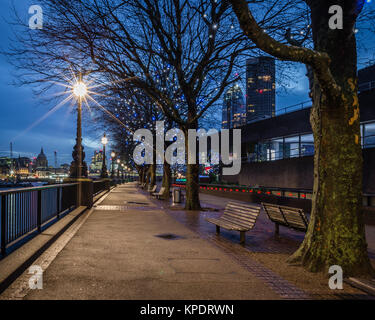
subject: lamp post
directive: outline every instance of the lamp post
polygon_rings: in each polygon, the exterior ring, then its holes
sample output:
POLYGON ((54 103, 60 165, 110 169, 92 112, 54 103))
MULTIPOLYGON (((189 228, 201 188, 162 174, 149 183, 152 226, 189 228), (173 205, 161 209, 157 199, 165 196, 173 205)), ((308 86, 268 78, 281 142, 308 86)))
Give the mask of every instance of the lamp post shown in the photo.
MULTIPOLYGON (((74 178, 78 178, 78 179, 82 177, 83 159, 82 135, 82 100, 87 93, 87 87, 82 81, 78 81, 73 87, 73 93, 77 99, 77 113, 76 136, 76 145, 74 146, 73 157, 73 161, 71 165, 70 177, 74 178)), ((86 173, 83 174, 86 176, 86 173)))
POLYGON ((77 199, 77 206, 80 206, 82 202, 82 183, 81 179, 84 177, 87 177, 87 170, 86 166, 83 161, 84 159, 84 155, 82 143, 82 101, 87 93, 87 88, 85 84, 80 79, 72 88, 73 93, 77 100, 77 113, 76 136, 76 143, 74 147, 72 152, 73 160, 71 164, 70 171, 70 178, 76 179, 79 183, 78 182, 77 199), (86 169, 83 173, 83 168, 86 169))
POLYGON ((120 163, 120 159, 118 159, 116 160, 117 164, 117 178, 119 178, 120 163))
POLYGON ((108 178, 108 174, 106 164, 106 155, 105 151, 106 145, 108 142, 108 140, 105 133, 104 134, 101 140, 101 141, 103 145, 103 158, 101 174, 100 178, 108 178))
POLYGON ((121 170, 121 179, 124 180, 124 165, 122 162, 121 167, 122 167, 121 170))
POLYGON ((124 168, 125 170, 125 181, 127 178, 127 172, 128 168, 125 164, 124 168))
POLYGON ((111 156, 111 167, 112 165, 111 172, 111 178, 114 178, 114 163, 115 157, 116 155, 114 151, 112 151, 111 156))

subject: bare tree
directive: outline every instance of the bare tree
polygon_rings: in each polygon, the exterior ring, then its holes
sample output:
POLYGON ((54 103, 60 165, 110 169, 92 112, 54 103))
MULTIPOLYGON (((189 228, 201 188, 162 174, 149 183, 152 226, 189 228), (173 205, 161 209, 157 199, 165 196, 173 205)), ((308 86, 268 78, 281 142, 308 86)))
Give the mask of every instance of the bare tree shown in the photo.
MULTIPOLYGON (((80 0, 41 0, 45 15, 45 23, 42 30, 35 32, 18 33, 18 42, 23 44, 22 48, 15 46, 12 55, 20 69, 30 71, 22 76, 23 83, 39 81, 44 85, 46 80, 55 80, 71 69, 99 77, 106 74, 120 81, 129 77, 133 79, 129 84, 140 89, 151 98, 162 111, 167 119, 179 126, 187 135, 188 129, 197 129, 200 121, 210 108, 215 108, 225 89, 229 86, 238 81, 246 57, 255 53, 250 50, 254 47, 234 24, 236 17, 230 9, 228 1, 204 0, 189 1, 185 0, 94 0, 89 2, 80 0), (158 74, 154 71, 161 65, 168 65, 177 84, 174 90, 168 90, 158 85, 158 74)), ((279 12, 294 7, 290 1, 276 1, 271 10, 259 10, 259 23, 267 27, 267 32, 277 33, 280 27, 289 25, 277 17, 279 12)), ((199 209, 199 165, 187 164, 187 186, 186 209, 199 209)), ((290 21, 296 23, 303 20, 290 13, 290 21)))

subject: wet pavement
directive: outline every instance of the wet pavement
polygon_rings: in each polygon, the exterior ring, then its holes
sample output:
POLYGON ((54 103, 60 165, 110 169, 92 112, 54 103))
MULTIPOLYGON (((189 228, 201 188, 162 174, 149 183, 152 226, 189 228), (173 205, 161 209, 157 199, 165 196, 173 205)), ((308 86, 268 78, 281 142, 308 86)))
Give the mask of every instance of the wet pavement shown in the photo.
MULTIPOLYGON (((216 235, 216 227, 204 219, 209 218, 217 218, 222 215, 226 205, 231 199, 204 194, 199 194, 203 211, 183 211, 183 203, 174 205, 169 201, 153 201, 175 219, 180 222, 223 251, 256 276, 285 299, 357 299, 374 300, 374 298, 361 291, 353 290, 346 285, 346 292, 335 292, 327 289, 327 279, 323 276, 314 278, 314 274, 307 273, 310 278, 305 281, 306 272, 299 268, 299 275, 294 275, 293 270, 288 272, 278 272, 280 267, 287 268, 286 258, 296 251, 303 240, 306 233, 280 226, 280 235, 276 238, 274 225, 262 209, 253 229, 246 233, 246 245, 239 244, 240 237, 238 232, 221 229, 220 236, 216 235), (312 286, 306 290, 301 290, 298 286, 305 287, 317 280, 321 281, 320 285, 312 286), (279 274, 283 273, 294 280, 294 284, 279 274), (261 254, 260 264, 257 258, 261 254), (268 267, 263 263, 268 260, 268 267)), ((375 259, 375 226, 366 226, 366 232, 369 249, 369 259, 375 259)), ((372 262, 375 268, 375 261, 372 262)))
MULTIPOLYGON (((132 185, 124 185, 116 188, 99 204, 93 210, 85 222, 66 245, 56 256, 43 273, 43 290, 30 290, 23 295, 22 299, 139 299, 143 300, 205 299, 216 300, 227 299, 231 300, 250 299, 282 299, 283 297, 251 272, 235 261, 221 249, 216 247, 168 215, 132 185)), ((6 290, 1 298, 14 297, 13 293, 6 290)), ((20 282, 20 286, 28 286, 20 282)))
MULTIPOLYGON (((170 202, 151 199, 148 193, 138 189, 135 184, 126 184, 113 189, 104 200, 94 207, 87 219, 44 271, 43 277, 44 289, 29 291, 22 296, 23 299, 137 299, 152 300, 197 299, 228 300, 277 299, 372 299, 369 296, 358 290, 347 287, 345 291, 339 294, 327 291, 327 279, 322 279, 299 268, 285 271, 285 257, 296 251, 305 234, 280 227, 280 238, 275 238, 273 225, 262 210, 253 230, 246 233, 246 245, 239 245, 239 232, 230 232, 223 229, 220 236, 215 235, 215 226, 205 221, 206 217, 219 217, 229 199, 201 194, 201 202, 204 210, 195 212, 183 210, 182 205, 172 206, 170 202), (315 289, 317 280, 322 282, 322 290, 315 289)), ((8 289, 0 298, 6 299, 15 295, 8 289)))
MULTIPOLYGON (((291 254, 296 251, 303 240, 305 233, 294 230, 286 227, 280 226, 280 233, 279 237, 275 237, 275 229, 274 225, 270 220, 262 209, 253 229, 246 233, 246 241, 245 248, 252 252, 265 253, 280 253, 291 254)), ((177 210, 183 208, 183 204, 177 206, 174 209, 170 202, 161 204, 155 201, 156 205, 165 207, 170 215, 194 231, 204 234, 215 234, 216 230, 214 225, 205 221, 205 218, 216 218, 222 215, 226 205, 231 199, 205 194, 200 194, 201 207, 206 211, 193 211, 177 210)), ((375 226, 371 225, 366 225, 366 236, 368 244, 369 257, 375 260, 375 226)), ((239 232, 228 231, 222 228, 219 236, 232 242, 239 242, 239 232)), ((238 202, 242 201, 232 200, 238 202)))

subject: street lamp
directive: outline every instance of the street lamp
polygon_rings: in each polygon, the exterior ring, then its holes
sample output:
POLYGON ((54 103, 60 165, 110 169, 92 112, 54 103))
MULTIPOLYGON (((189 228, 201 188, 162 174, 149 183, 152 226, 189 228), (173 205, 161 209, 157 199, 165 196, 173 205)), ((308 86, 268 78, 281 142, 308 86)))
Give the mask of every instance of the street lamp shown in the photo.
POLYGON ((117 178, 119 178, 120 163, 120 159, 117 159, 116 163, 117 161, 117 178))
POLYGON ((73 93, 74 93, 76 97, 83 98, 87 93, 87 87, 82 81, 78 81, 73 87, 73 93))
MULTIPOLYGON (((73 157, 73 161, 71 165, 70 178, 81 178, 82 176, 83 161, 84 159, 82 143, 82 100, 87 93, 87 87, 84 82, 78 81, 73 87, 73 93, 76 97, 77 101, 77 112, 76 145, 74 146, 73 157)), ((87 176, 87 172, 84 172, 84 176, 87 176)))
POLYGON ((113 151, 112 150, 111 157, 111 166, 112 166, 111 170, 112 168, 111 173, 111 178, 114 178, 114 160, 116 156, 116 153, 113 151))
POLYGON ((108 140, 105 133, 104 132, 103 138, 102 136, 101 142, 103 145, 103 158, 101 174, 101 178, 108 178, 108 176, 106 164, 106 153, 105 151, 106 145, 108 142, 108 140))

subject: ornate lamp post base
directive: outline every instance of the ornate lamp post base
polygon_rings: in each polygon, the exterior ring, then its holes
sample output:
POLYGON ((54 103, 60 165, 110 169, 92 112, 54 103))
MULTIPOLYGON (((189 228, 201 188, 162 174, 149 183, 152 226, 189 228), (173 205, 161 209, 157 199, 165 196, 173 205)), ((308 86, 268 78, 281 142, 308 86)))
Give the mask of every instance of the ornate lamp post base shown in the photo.
POLYGON ((104 164, 102 167, 101 173, 100 177, 103 178, 108 178, 108 174, 106 165, 104 164))
MULTIPOLYGON (((71 163, 70 168, 70 172, 69 177, 72 178, 78 178, 79 176, 79 167, 78 150, 77 152, 78 147, 77 144, 76 144, 72 153, 73 160, 71 163)), ((85 152, 83 151, 84 147, 82 145, 82 152, 81 154, 82 164, 80 172, 81 172, 80 177, 87 178, 88 176, 88 168, 86 162, 84 161, 85 157, 85 152)))

